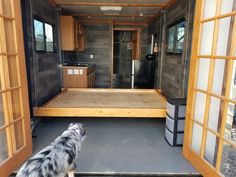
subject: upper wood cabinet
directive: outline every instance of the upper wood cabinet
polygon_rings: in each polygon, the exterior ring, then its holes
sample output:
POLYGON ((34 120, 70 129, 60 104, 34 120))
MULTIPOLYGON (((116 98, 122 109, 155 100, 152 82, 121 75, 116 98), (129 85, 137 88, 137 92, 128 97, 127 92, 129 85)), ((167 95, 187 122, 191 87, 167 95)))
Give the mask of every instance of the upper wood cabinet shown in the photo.
POLYGON ((75 29, 76 27, 75 34, 76 32, 75 36, 76 34, 75 40, 75 44, 77 52, 78 51, 84 51, 85 45, 85 35, 84 37, 85 31, 83 25, 81 24, 77 21, 75 21, 75 29))
POLYGON ((84 30, 83 26, 73 17, 71 16, 61 16, 60 19, 61 37, 61 44, 62 50, 72 51, 75 50, 80 51, 84 51, 85 41, 84 34, 84 30))

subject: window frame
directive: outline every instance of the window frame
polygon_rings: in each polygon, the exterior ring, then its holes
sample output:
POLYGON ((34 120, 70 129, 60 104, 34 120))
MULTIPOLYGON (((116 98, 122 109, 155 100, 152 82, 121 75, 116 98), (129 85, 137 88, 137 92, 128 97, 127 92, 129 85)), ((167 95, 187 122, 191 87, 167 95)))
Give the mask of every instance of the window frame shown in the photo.
POLYGON ((36 52, 43 53, 54 53, 56 52, 55 43, 55 28, 54 24, 49 23, 45 20, 37 16, 34 16, 33 19, 33 32, 34 44, 34 48, 36 52), (34 20, 36 20, 42 23, 43 25, 43 31, 44 49, 42 50, 37 50, 36 48, 36 44, 35 31, 34 20), (52 40, 53 46, 53 51, 47 51, 47 44, 46 37, 45 24, 51 25, 52 27, 52 34, 53 42, 52 40))
MULTIPOLYGON (((176 52, 177 44, 177 33, 178 35, 177 31, 178 32, 177 28, 178 24, 183 23, 181 22, 185 22, 186 25, 186 22, 185 18, 182 18, 172 23, 167 26, 166 35, 166 54, 170 54, 181 55, 183 54, 183 50, 182 52, 176 52), (174 51, 168 51, 169 37, 169 36, 168 30, 173 27, 174 27, 175 27, 174 35, 173 50, 174 51)), ((185 27, 185 31, 184 36, 186 33, 186 26, 185 27)), ((184 47, 183 45, 183 49, 184 51, 184 47)))

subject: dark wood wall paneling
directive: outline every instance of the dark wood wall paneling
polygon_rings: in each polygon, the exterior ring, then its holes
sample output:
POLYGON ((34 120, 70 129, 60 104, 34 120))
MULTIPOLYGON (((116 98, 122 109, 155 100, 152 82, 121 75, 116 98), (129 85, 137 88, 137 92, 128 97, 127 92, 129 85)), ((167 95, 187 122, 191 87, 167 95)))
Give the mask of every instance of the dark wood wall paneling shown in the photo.
MULTIPOLYGON (((88 63, 95 64, 96 66, 96 73, 95 88, 110 88, 111 86, 111 71, 113 66, 111 66, 112 60, 112 46, 113 48, 112 39, 112 26, 111 24, 91 25, 86 24, 85 26, 84 24, 85 30, 85 51, 81 52, 71 51, 62 51, 63 62, 66 63, 71 62, 88 63), (92 53, 93 55, 93 59, 89 58, 92 53)), ((147 32, 146 28, 143 32, 142 37, 142 57, 144 57, 146 53, 146 40, 147 32)), ((124 27, 126 26, 121 26, 124 27)))
MULTIPOLYGON (((193 24, 193 17, 195 0, 181 0, 173 6, 167 11, 166 16, 167 26, 173 23, 182 18, 185 18, 186 22, 186 32, 185 39, 184 50, 182 55, 178 54, 170 54, 164 53, 164 57, 162 67, 162 82, 161 89, 166 96, 174 98, 182 98, 187 96, 187 91, 188 75, 191 46, 191 40, 193 24)), ((148 33, 151 34, 155 33, 160 37, 159 46, 161 46, 162 33, 161 31, 163 23, 163 19, 161 14, 157 20, 148 25, 148 33)), ((156 85, 158 85, 160 74, 156 76, 156 85)), ((157 57, 157 61, 160 60, 160 52, 157 57)), ((159 72, 157 68, 156 73, 159 72)), ((166 40, 165 43, 166 45, 166 40)))
POLYGON ((26 21, 27 46, 26 51, 28 54, 26 59, 28 63, 28 71, 30 78, 29 83, 31 90, 31 106, 39 106, 41 105, 54 96, 59 93, 60 89, 60 75, 58 65, 60 62, 57 48, 55 53, 36 52, 34 46, 33 25, 33 21, 32 17, 36 16, 40 18, 46 22, 55 26, 54 37, 55 43, 58 47, 58 30, 57 26, 58 18, 58 13, 56 8, 51 6, 50 5, 47 0, 36 1, 34 0, 25 0, 23 1, 25 8, 25 23, 26 21))
POLYGON ((109 24, 105 24, 101 25, 86 25, 84 26, 85 30, 85 50, 82 52, 75 52, 77 51, 72 52, 64 51, 62 53, 64 63, 65 62, 73 62, 86 63, 95 64, 96 66, 96 73, 95 87, 98 88, 109 88, 110 86, 110 66, 112 55, 112 26, 109 24), (90 58, 90 55, 93 55, 93 58, 90 58))

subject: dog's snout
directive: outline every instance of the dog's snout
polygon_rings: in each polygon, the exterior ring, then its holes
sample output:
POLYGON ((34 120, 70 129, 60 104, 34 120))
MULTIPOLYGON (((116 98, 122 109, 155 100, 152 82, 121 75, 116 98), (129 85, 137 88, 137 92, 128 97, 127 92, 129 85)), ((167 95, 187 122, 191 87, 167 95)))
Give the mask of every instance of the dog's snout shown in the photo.
POLYGON ((83 129, 82 134, 82 136, 86 135, 86 129, 83 129))

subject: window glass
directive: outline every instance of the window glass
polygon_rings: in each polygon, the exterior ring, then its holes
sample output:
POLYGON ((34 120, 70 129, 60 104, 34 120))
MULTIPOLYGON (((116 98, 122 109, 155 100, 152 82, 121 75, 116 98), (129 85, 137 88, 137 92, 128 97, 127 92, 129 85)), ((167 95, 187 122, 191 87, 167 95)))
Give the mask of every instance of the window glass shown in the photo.
POLYGON ((54 47, 53 30, 53 26, 47 23, 34 19, 34 29, 35 41, 35 45, 36 51, 49 52, 54 52, 54 47))
POLYGON ((175 25, 168 28, 167 31, 167 52, 174 53, 182 53, 183 51, 184 42, 185 26, 185 21, 181 21, 181 22, 175 25))
POLYGON ((184 38, 185 30, 185 22, 182 22, 178 24, 177 27, 177 34, 176 49, 176 53, 182 53, 183 51, 184 38))
POLYGON ((174 44, 175 38, 176 26, 174 26, 168 29, 168 49, 167 47, 168 52, 174 52, 174 44))
POLYGON ((48 52, 52 52, 54 51, 53 38, 53 29, 52 25, 45 23, 45 27, 46 41, 46 51, 48 52))
POLYGON ((37 20, 34 20, 34 32, 35 38, 36 50, 39 51, 44 51, 45 49, 45 44, 44 40, 45 40, 44 34, 43 23, 37 20))

